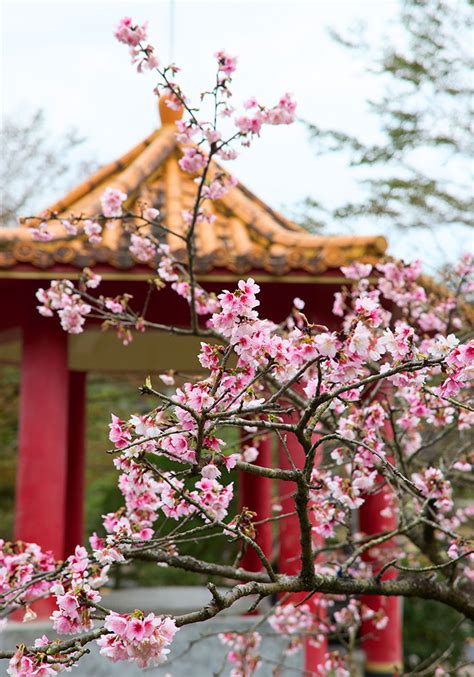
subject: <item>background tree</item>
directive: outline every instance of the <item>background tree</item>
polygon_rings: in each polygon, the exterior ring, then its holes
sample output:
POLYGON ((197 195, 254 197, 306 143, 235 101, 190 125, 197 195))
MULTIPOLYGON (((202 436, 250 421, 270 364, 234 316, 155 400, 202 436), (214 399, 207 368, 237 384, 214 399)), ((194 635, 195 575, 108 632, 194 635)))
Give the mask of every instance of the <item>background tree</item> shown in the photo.
POLYGON ((62 134, 52 134, 49 128, 42 109, 28 114, 25 119, 18 120, 16 116, 7 116, 3 119, 0 137, 1 143, 0 166, 0 181, 2 188, 0 210, 0 226, 15 226, 18 216, 41 208, 45 193, 59 188, 66 190, 78 180, 91 172, 95 163, 87 159, 80 159, 77 154, 84 142, 84 138, 80 137, 76 129, 70 129, 62 134))
POLYGON ((346 225, 353 224, 356 217, 376 217, 378 229, 382 223, 404 229, 435 228, 448 225, 473 226, 470 172, 473 147, 471 121, 472 97, 472 78, 468 75, 473 63, 471 2, 467 0, 402 0, 398 23, 383 40, 376 41, 360 27, 347 36, 332 32, 335 40, 364 61, 366 71, 379 80, 382 86, 381 94, 366 104, 379 125, 378 140, 374 142, 333 129, 323 129, 315 123, 308 123, 308 128, 317 153, 344 152, 348 154, 350 166, 363 187, 359 201, 346 201, 330 209, 316 198, 309 198, 306 203, 310 210, 305 221, 310 228, 321 227, 335 220, 346 225))
MULTIPOLYGON (((318 230, 330 226, 356 229, 362 218, 371 218, 377 230, 383 223, 390 236, 396 228, 411 233, 423 231, 436 239, 436 234, 445 226, 454 226, 459 234, 468 233, 473 223, 472 178, 472 61, 472 3, 468 0, 400 0, 400 9, 396 28, 384 39, 375 41, 359 28, 342 34, 331 31, 333 38, 360 60, 365 70, 381 85, 381 93, 365 103, 379 129, 375 142, 334 129, 323 129, 315 123, 308 124, 311 139, 318 155, 341 153, 348 158, 349 171, 360 181, 360 198, 356 201, 344 201, 329 208, 319 196, 308 198, 303 223, 311 229, 318 230)), ((405 648, 408 656, 431 656, 441 647, 450 625, 445 614, 437 615, 428 632, 419 622, 420 617, 433 618, 431 602, 410 599, 404 604, 405 648)), ((447 253, 443 250, 439 262, 445 263, 447 253)), ((462 644, 461 630, 455 637, 458 644, 462 644)))

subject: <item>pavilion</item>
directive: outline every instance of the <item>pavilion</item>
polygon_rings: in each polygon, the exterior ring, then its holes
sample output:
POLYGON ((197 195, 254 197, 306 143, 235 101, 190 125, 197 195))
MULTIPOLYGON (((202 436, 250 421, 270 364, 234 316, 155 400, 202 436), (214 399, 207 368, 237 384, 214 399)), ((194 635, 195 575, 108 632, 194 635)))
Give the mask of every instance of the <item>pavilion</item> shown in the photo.
MULTIPOLYGON (((92 246, 83 235, 68 236, 59 220, 50 227, 55 236, 49 242, 35 242, 26 224, 0 231, 0 292, 4 308, 0 320, 0 362, 21 365, 21 380, 15 534, 18 539, 36 542, 62 559, 83 539, 86 378, 91 371, 157 373, 166 369, 195 373, 201 369, 196 357, 198 339, 150 332, 136 336, 130 345, 124 348, 112 332, 102 332, 98 324, 88 321, 83 335, 67 335, 56 320, 41 317, 36 310, 35 290, 58 278, 77 279, 79 271, 86 265, 102 275, 102 294, 131 293, 139 306, 144 299, 156 265, 135 261, 128 248, 129 235, 118 220, 104 230, 102 244, 92 246)), ((240 182, 211 206, 217 219, 212 223, 198 223, 196 233, 196 269, 200 284, 215 292, 233 285, 241 275, 252 276, 261 286, 261 311, 267 318, 280 319, 290 310, 294 296, 306 300, 305 312, 310 321, 336 326, 331 310, 333 296, 344 280, 338 268, 354 261, 377 263, 386 251, 386 240, 379 236, 328 236, 311 234, 263 203, 240 182)), ((173 232, 184 233, 181 212, 192 205, 196 187, 192 177, 179 169, 180 148, 174 133, 175 112, 160 104, 162 125, 123 156, 102 168, 47 209, 62 219, 71 213, 93 216, 100 213, 100 195, 108 185, 127 192, 129 210, 142 201, 160 210, 164 225, 173 232)), ((389 599, 391 621, 388 633, 380 631, 365 642, 369 674, 391 674, 401 655, 398 600, 389 599)), ((266 478, 246 475, 240 483, 240 502, 264 518, 271 515, 271 489, 266 478)), ((187 305, 166 289, 156 296, 149 309, 150 320, 186 325, 187 305)), ((278 570, 291 573, 299 547, 298 532, 287 518, 278 538, 278 570)), ((369 498, 360 515, 361 528, 369 534, 387 527, 376 511, 377 495, 369 498)), ((153 234, 168 244, 174 256, 184 261, 183 240, 157 230, 153 234)), ((274 548, 271 522, 261 526, 257 539, 268 556, 274 548)), ((261 442, 260 463, 272 464, 272 441, 261 442)), ((293 497, 282 496, 283 512, 293 512, 293 497)), ((259 566, 250 552, 244 565, 251 569, 259 566)), ((296 463, 301 451, 295 443, 289 447, 296 463)), ((285 453, 280 453, 279 464, 288 464, 285 453)))

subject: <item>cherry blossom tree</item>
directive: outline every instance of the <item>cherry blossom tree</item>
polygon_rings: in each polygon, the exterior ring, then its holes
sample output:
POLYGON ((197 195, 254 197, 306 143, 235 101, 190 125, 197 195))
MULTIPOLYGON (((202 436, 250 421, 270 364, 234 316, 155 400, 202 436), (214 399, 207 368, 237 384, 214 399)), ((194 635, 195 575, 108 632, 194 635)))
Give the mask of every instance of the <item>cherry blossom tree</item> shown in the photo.
MULTIPOLYGON (((452 288, 423 284, 420 264, 388 260, 374 267, 357 262, 341 270, 348 281, 335 296, 333 311, 340 327, 337 332, 308 321, 300 298, 277 325, 259 314, 259 287, 252 278, 238 281, 237 287, 214 296, 199 284, 194 269, 196 224, 214 218, 207 206, 236 183, 227 172, 216 172, 212 159, 233 160, 238 146, 249 146, 268 126, 292 123, 296 104, 288 93, 270 108, 251 98, 239 114, 228 103, 237 59, 218 51, 216 84, 201 99, 212 104, 208 120, 189 101, 176 80, 179 69, 173 65, 162 67, 147 37, 147 27, 123 18, 116 30, 116 38, 128 46, 137 71, 150 71, 159 77, 156 90, 172 109, 184 108, 188 116, 176 123, 178 140, 184 146, 180 169, 197 177, 194 209, 182 213, 187 232, 179 234, 187 253, 185 262, 174 260, 166 246, 143 228, 151 224, 166 233, 159 211, 144 203, 137 214, 126 209, 127 195, 110 186, 102 195, 102 213, 93 218, 75 214, 63 222, 64 232, 99 242, 110 220, 121 219, 131 233, 131 251, 138 261, 159 260, 153 294, 168 286, 189 303, 189 326, 157 324, 124 293, 116 298, 100 295, 101 276, 86 268, 77 283, 60 279, 37 291, 38 311, 74 335, 82 332, 88 319, 99 319, 127 345, 136 333, 150 330, 202 337, 199 359, 204 374, 177 384, 172 373, 161 374, 159 385, 147 377, 141 392, 154 398, 154 407, 145 415, 132 415, 125 421, 112 414, 109 436, 124 504, 104 516, 102 534, 94 534, 62 563, 33 543, 0 543, 0 607, 5 615, 23 609, 25 621, 36 617, 31 605, 45 596, 55 598, 52 629, 72 639, 38 638, 34 644, 3 653, 10 675, 54 675, 74 665, 95 641, 105 659, 134 661, 142 667, 164 663, 180 627, 212 618, 239 600, 248 598, 252 608, 274 594, 281 600, 268 613, 269 626, 284 640, 288 654, 298 650, 309 637, 320 644, 327 637, 338 637, 345 651, 327 654, 318 670, 320 675, 350 676, 353 644, 362 621, 370 620, 377 629, 389 621, 382 611, 375 612, 360 599, 372 595, 433 599, 472 619, 473 544, 467 537, 472 510, 458 499, 470 482, 471 461, 468 432, 474 410, 468 396, 474 354, 463 297, 472 289, 472 262, 466 256, 451 273, 452 288), (209 576, 209 603, 199 610, 173 617, 141 612, 122 614, 102 605, 101 590, 112 568, 137 559, 209 576), (294 497, 300 544, 297 574, 278 573, 255 539, 259 516, 245 508, 238 512, 230 508, 234 489, 228 473, 232 469, 287 484, 294 497), (257 444, 242 447, 224 443, 222 431, 232 427, 257 442, 271 434, 284 446, 291 436, 304 452, 304 463, 297 465, 288 451, 288 468, 259 465, 257 444), (371 535, 353 530, 353 517, 369 496, 384 490, 386 515, 396 516, 396 528, 371 535), (180 544, 192 537, 224 539, 236 549, 233 565, 180 554, 180 544), (243 555, 250 549, 260 558, 261 571, 249 571, 242 565, 243 555), (307 602, 316 593, 324 593, 325 614, 315 615, 307 602), (297 604, 291 603, 291 593, 303 593, 309 599, 297 604), (176 521, 176 527, 163 536, 163 521, 176 521)), ((222 634, 234 675, 250 676, 260 668, 260 631, 222 634)), ((52 239, 49 223, 56 215, 47 213, 33 229, 38 240, 52 239)))

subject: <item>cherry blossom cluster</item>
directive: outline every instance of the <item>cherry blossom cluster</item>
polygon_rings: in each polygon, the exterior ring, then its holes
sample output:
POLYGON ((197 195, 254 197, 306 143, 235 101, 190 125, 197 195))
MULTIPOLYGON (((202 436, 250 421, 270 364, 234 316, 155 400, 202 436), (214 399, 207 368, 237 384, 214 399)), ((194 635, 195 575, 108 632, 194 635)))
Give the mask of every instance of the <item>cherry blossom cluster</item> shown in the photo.
MULTIPOLYGON (((392 459, 391 434, 400 435, 400 448, 408 463, 422 441, 422 423, 437 428, 455 424, 465 430, 468 417, 443 396, 443 379, 452 379, 460 384, 455 396, 463 398, 463 384, 469 382, 472 346, 437 332, 431 335, 392 315, 385 302, 393 295, 393 287, 381 276, 373 286, 368 279, 372 269, 355 265, 343 272, 355 282, 336 299, 335 314, 345 305, 344 331, 336 334, 320 326, 315 333, 299 318, 286 330, 258 316, 259 287, 252 279, 240 281, 235 292, 225 291, 214 300, 217 306, 207 325, 227 341, 237 357, 237 369, 223 369, 224 347, 202 342, 199 358, 209 377, 179 386, 166 396, 166 406, 124 422, 113 415, 109 436, 119 456, 114 462, 122 473, 118 482, 126 503, 120 511, 104 516, 107 538, 91 537, 94 560, 104 578, 103 567, 123 560, 121 546, 152 539, 159 512, 178 521, 195 513, 209 521, 226 519, 233 488, 216 480, 242 458, 251 463, 257 458, 252 445, 239 454, 226 454, 224 442, 216 433, 213 417, 218 416, 222 423, 233 416, 252 415, 256 421, 267 419, 271 397, 255 377, 270 370, 278 378, 292 379, 300 373, 301 389, 309 405, 319 398, 337 416, 333 436, 338 442, 329 452, 333 468, 312 468, 309 510, 314 518, 315 547, 322 537, 337 537, 338 525, 347 521, 349 512, 358 508, 382 480, 392 459), (163 472, 142 465, 143 454, 169 457, 181 465, 198 466, 202 478, 191 485, 172 472, 163 472), (373 399, 362 400, 361 380, 374 374, 374 364, 396 388, 373 399), (402 369, 404 363, 418 365, 414 372, 402 369)), ((67 570, 57 582, 35 583, 28 591, 55 594, 58 608, 52 615, 54 627, 64 633, 91 629, 91 612, 100 597, 91 581, 90 559, 86 550, 79 547, 67 562, 67 570)), ((335 611, 332 620, 315 619, 307 607, 278 606, 269 621, 274 630, 290 637, 289 652, 299 649, 309 631, 321 640, 324 633, 346 631, 369 619, 377 630, 386 625, 387 617, 351 599, 348 605, 335 611)), ((403 479, 413 487, 407 499, 421 515, 428 500, 436 508, 441 526, 450 531, 468 518, 468 511, 455 510, 449 472, 464 472, 471 464, 458 458, 450 471, 427 465, 403 479)), ((146 664, 163 659, 163 643, 153 635, 133 635, 104 626, 111 632, 100 639, 101 652, 114 660, 129 658, 146 664)), ((40 291, 40 300, 50 311, 68 303, 74 292, 70 282, 55 284, 48 294, 40 291)), ((248 644, 235 636, 230 660, 247 675, 259 661, 254 653, 249 660, 248 644)), ((460 538, 450 539, 445 545, 451 558, 468 551, 460 538)), ((347 570, 350 575, 371 576, 370 565, 359 560, 347 570)), ((342 675, 346 669, 338 655, 327 656, 327 664, 342 675)), ((126 305, 118 299, 107 300, 109 312, 126 312, 126 305)), ((397 264, 398 275, 406 275, 406 287, 410 287, 413 267, 397 264)), ((12 664, 28 663, 32 658, 17 652, 12 664)), ((337 577, 337 568, 324 565, 319 571, 337 577)), ((395 507, 393 494, 383 511, 391 515, 395 507)), ((446 302, 446 322, 453 319, 452 304, 446 302)), ((396 298, 407 297, 399 281, 396 298)), ((465 565, 463 575, 472 578, 472 569, 465 565)), ((34 558, 41 560, 38 550, 29 546, 34 558)), ((12 592, 23 578, 9 582, 12 592)), ((325 428, 317 425, 313 430, 324 436, 325 428)), ((18 597, 20 604, 28 604, 28 595, 18 597)), ((84 284, 95 279, 87 272, 84 284)), ((149 619, 147 629, 159 627, 149 619)), ((252 535, 251 523, 244 533, 252 535)), ((240 522, 230 521, 229 530, 240 522)), ((33 569, 26 567, 27 575, 32 576, 33 569)), ((343 564, 343 551, 337 556, 343 564)), ((395 276, 390 267, 389 280, 395 276)))
POLYGON ((147 27, 146 23, 141 26, 133 24, 131 17, 123 17, 120 21, 114 34, 117 40, 133 48, 137 46, 141 41, 145 41, 147 38, 147 27))
POLYGON ((245 134, 259 134, 263 124, 273 125, 290 124, 295 121, 295 116, 296 104, 289 93, 285 93, 280 99, 277 105, 269 109, 263 107, 254 99, 248 100, 243 106, 248 110, 247 114, 236 118, 235 123, 239 130, 245 134))
POLYGON ((49 289, 45 290, 41 288, 36 292, 36 296, 41 305, 38 307, 38 311, 43 317, 52 317, 56 310, 60 320, 62 328, 69 333, 77 334, 82 332, 86 317, 91 311, 93 307, 84 301, 80 294, 76 293, 73 283, 69 280, 64 280, 56 281, 52 280, 49 289))
MULTIPOLYGON (((237 463, 238 455, 224 453, 223 442, 215 434, 201 435, 201 448, 196 451, 200 421, 212 412, 224 421, 227 416, 263 410, 266 403, 265 392, 254 378, 260 371, 271 370, 272 374, 288 379, 301 372, 301 384, 308 401, 328 397, 328 411, 337 414, 336 436, 342 442, 330 452, 337 471, 313 468, 312 483, 319 488, 311 492, 311 511, 314 516, 314 537, 334 537, 336 525, 347 519, 347 512, 360 508, 368 494, 376 488, 392 452, 390 445, 389 416, 394 397, 396 401, 395 434, 401 434, 400 447, 409 459, 421 442, 420 423, 442 427, 454 421, 455 413, 461 428, 465 427, 468 417, 443 400, 443 382, 438 386, 441 363, 445 381, 454 380, 461 385, 470 380, 472 344, 460 344, 454 334, 445 340, 439 332, 432 336, 417 332, 402 319, 394 318, 386 302, 407 298, 407 288, 417 300, 423 297, 413 282, 418 272, 418 265, 391 264, 377 280, 375 286, 369 282, 372 266, 356 264, 342 271, 355 283, 336 298, 334 310, 337 316, 344 309, 345 336, 320 327, 314 334, 300 321, 283 334, 277 325, 258 317, 258 285, 251 279, 239 282, 237 290, 208 298, 206 310, 215 309, 207 324, 230 344, 237 357, 237 370, 222 371, 223 346, 202 342, 199 363, 211 373, 206 379, 177 388, 170 398, 171 409, 166 413, 161 410, 148 417, 133 417, 126 423, 113 418, 111 440, 128 458, 147 452, 162 455, 185 464, 200 464, 203 479, 188 494, 219 519, 225 515, 231 493, 217 481, 222 464, 228 469, 237 463), (381 375, 393 368, 398 372, 385 378, 396 386, 394 394, 361 404, 360 380, 371 375, 378 362, 381 375), (411 359, 421 361, 419 368, 411 374, 396 370, 411 359), (331 396, 331 391, 342 386, 344 392, 337 398, 331 396), (201 457, 210 455, 211 461, 201 465, 201 457), (395 296, 393 280, 398 282, 395 296)), ((421 511, 424 499, 437 498, 441 513, 449 513, 453 508, 451 484, 440 469, 429 468, 411 475, 411 482, 419 491, 416 509, 421 511)), ((167 515, 177 519, 193 513, 195 506, 183 498, 184 483, 170 475, 156 481, 160 489, 153 494, 167 515)), ((178 275, 173 261, 163 256, 164 282, 171 282, 178 294, 185 283, 174 280, 178 275)), ((135 536, 144 539, 151 525, 140 521, 135 536)), ((107 301, 110 311, 124 312, 123 303, 107 301)), ((458 458, 455 470, 471 465, 458 458)), ((452 303, 445 301, 446 313, 452 318, 452 303)), ((387 516, 393 509, 393 505, 386 505, 387 516)), ((422 310, 420 300, 416 304, 417 313, 422 310)), ((203 428, 212 430, 210 421, 203 428)))
POLYGON ((51 591, 55 595, 58 609, 53 612, 51 619, 53 622, 53 627, 59 634, 73 634, 92 629, 93 623, 91 616, 91 611, 94 607, 94 603, 99 602, 101 597, 98 591, 93 589, 89 584, 82 581, 74 581, 68 591, 65 591, 64 586, 57 584, 51 587, 51 591))
POLYGON ((86 548, 82 546, 76 546, 74 553, 66 559, 57 576, 50 586, 49 593, 54 597, 57 607, 53 612, 51 618, 53 627, 60 635, 75 634, 93 629, 92 613, 95 609, 95 605, 102 599, 98 589, 108 581, 108 575, 109 567, 107 563, 96 563, 90 556, 86 548))
POLYGON ((278 605, 268 619, 271 628, 277 633, 283 636, 289 640, 287 647, 285 649, 285 654, 290 655, 301 649, 304 645, 306 639, 311 638, 312 643, 318 646, 324 641, 326 626, 325 622, 318 618, 308 604, 303 604, 297 607, 293 604, 289 603, 288 604, 278 605))
POLYGON ((52 552, 44 551, 36 544, 20 542, 12 543, 0 539, 0 592, 1 606, 6 605, 12 610, 22 606, 26 608, 28 616, 34 618, 35 614, 29 610, 29 605, 36 600, 41 598, 49 592, 56 565, 52 552))
MULTIPOLYGON (((29 605, 40 599, 50 596, 54 597, 57 607, 51 615, 52 627, 60 634, 74 634, 92 629, 93 623, 91 614, 102 597, 97 589, 105 584, 107 580, 108 567, 92 563, 87 550, 81 546, 77 546, 74 553, 62 563, 55 561, 51 553, 42 551, 37 545, 18 542, 14 544, 1 543, 0 558, 5 568, 3 582, 0 588, 1 597, 11 609, 22 606, 25 610, 22 622, 28 622, 36 619, 36 612, 29 605)), ((35 640, 33 652, 28 651, 24 645, 20 645, 10 661, 7 673, 13 676, 24 677, 28 675, 54 675, 73 666, 84 652, 79 648, 73 646, 66 654, 56 647, 58 643, 44 635, 35 640)))
MULTIPOLYGON (((195 513, 199 514, 206 520, 222 520, 227 514, 228 508, 233 495, 233 483, 224 486, 212 477, 204 477, 194 482, 193 488, 189 487, 172 472, 161 473, 158 480, 154 478, 152 472, 144 469, 140 464, 128 459, 117 459, 114 464, 123 471, 119 478, 119 487, 125 499, 125 511, 121 509, 115 513, 109 513, 104 516, 104 527, 109 534, 114 534, 116 539, 129 538, 145 542, 153 537, 153 525, 160 511, 168 518, 177 520, 195 513)), ((104 547, 101 542, 99 551, 104 547)), ((209 473, 204 470, 204 475, 209 473)))
POLYGON ((147 263, 156 256, 156 245, 150 238, 136 233, 131 233, 131 240, 130 251, 136 259, 138 261, 142 263, 147 263))
MULTIPOLYGON (((218 309, 219 305, 214 295, 206 293, 203 289, 197 289, 195 292, 194 301, 197 314, 202 315, 208 315, 214 312, 218 309)), ((190 303, 191 301, 191 284, 187 281, 182 281, 178 282, 173 282, 171 288, 180 296, 190 303)), ((162 263, 161 265, 167 265, 162 263)))
POLYGON ((60 672, 68 669, 74 662, 77 656, 77 652, 71 654, 70 658, 70 662, 64 662, 64 655, 57 651, 56 654, 52 648, 54 646, 53 642, 45 635, 35 640, 34 646, 38 651, 33 655, 28 655, 24 644, 20 645, 9 662, 9 666, 6 673, 12 677, 53 677, 60 672))
POLYGON ((125 512, 122 508, 116 513, 109 513, 104 516, 104 527, 108 534, 114 534, 117 538, 126 537, 138 540, 149 540, 153 534, 152 526, 157 517, 157 512, 160 506, 159 490, 160 486, 153 477, 152 473, 130 459, 119 459, 114 460, 115 466, 123 472, 119 477, 118 484, 125 501, 125 512))
POLYGON ((284 652, 289 655, 299 650, 307 640, 320 647, 327 636, 348 632, 355 636, 363 621, 371 621, 376 629, 382 629, 386 627, 389 619, 382 609, 375 611, 357 599, 350 599, 346 606, 341 606, 341 599, 336 596, 328 596, 320 600, 313 608, 308 604, 300 604, 299 606, 289 603, 276 606, 274 611, 269 617, 268 622, 275 632, 290 640, 284 652), (335 605, 336 600, 338 604, 330 615, 328 610, 335 605))
MULTIPOLYGON (((103 226, 110 227, 115 219, 123 216, 123 204, 127 198, 126 194, 119 189, 109 186, 104 191, 101 197, 102 213, 94 219, 80 215, 71 215, 67 218, 58 219, 67 236, 76 236, 82 232, 93 246, 102 242, 103 226)), ((56 214, 47 211, 42 214, 42 219, 39 224, 30 228, 33 238, 38 241, 51 241, 55 236, 63 237, 63 233, 55 234, 50 227, 49 220, 55 220, 56 214)), ((148 208, 144 210, 143 217, 147 220, 154 220, 152 214, 158 210, 148 208)), ((32 219, 35 223, 38 219, 32 219)))
POLYGON ((351 677, 351 672, 347 668, 344 658, 336 651, 328 653, 322 665, 316 666, 316 674, 325 677, 329 675, 336 677, 351 677))
POLYGON ((195 483, 195 489, 188 492, 183 492, 179 481, 168 478, 162 485, 162 509, 165 515, 174 519, 197 512, 206 520, 215 520, 222 521, 227 514, 229 505, 233 495, 233 484, 231 483, 225 486, 221 485, 218 481, 212 478, 204 477, 195 483))
MULTIPOLYGON (((115 32, 116 39, 129 47, 132 59, 140 72, 146 69, 155 71, 160 78, 156 88, 166 105, 175 111, 184 107, 189 114, 188 120, 177 122, 177 138, 182 147, 182 157, 178 162, 183 171, 198 175, 199 194, 195 210, 182 212, 184 221, 190 228, 202 221, 211 221, 216 217, 202 206, 204 201, 218 199, 237 183, 235 179, 222 171, 207 172, 213 155, 225 160, 232 160, 238 155, 231 142, 239 140, 243 146, 248 146, 252 138, 259 135, 263 125, 284 125, 294 123, 296 104, 289 93, 284 94, 275 106, 268 108, 262 105, 253 97, 244 103, 244 113, 238 114, 229 104, 232 78, 237 66, 237 58, 222 50, 216 52, 217 74, 215 86, 211 91, 201 93, 201 101, 208 97, 213 100, 214 112, 211 120, 198 120, 192 107, 175 78, 180 69, 173 64, 161 68, 153 46, 149 44, 146 25, 135 24, 129 17, 125 17, 119 23, 115 32), (225 137, 217 127, 217 116, 225 118, 234 117, 234 129, 225 137)), ((121 216, 121 203, 127 198, 118 190, 109 189, 102 199, 104 216, 121 216)), ((134 253, 141 262, 150 259, 151 246, 135 241, 132 246, 134 253)))
POLYGON ((219 639, 223 645, 230 648, 227 654, 227 659, 233 666, 229 677, 251 677, 257 671, 261 664, 259 650, 262 639, 260 633, 256 632, 241 633, 231 632, 228 632, 219 634, 219 639))
POLYGON ((125 660, 136 663, 140 668, 145 668, 158 665, 166 661, 169 653, 169 647, 178 629, 173 619, 169 617, 163 617, 157 616, 153 613, 146 614, 136 609, 133 613, 126 615, 112 612, 105 617, 104 628, 109 632, 96 640, 100 648, 100 654, 114 662, 125 660))
POLYGON ((373 627, 379 630, 384 629, 387 625, 389 621, 388 617, 382 608, 376 611, 360 601, 352 598, 346 606, 334 612, 334 619, 335 623, 331 630, 345 630, 355 633, 357 628, 364 621, 371 621, 373 627))
POLYGON ((413 473, 412 480, 423 496, 427 498, 432 499, 435 506, 442 513, 450 512, 453 506, 452 493, 452 488, 450 483, 443 475, 442 470, 432 467, 428 467, 420 473, 413 473))

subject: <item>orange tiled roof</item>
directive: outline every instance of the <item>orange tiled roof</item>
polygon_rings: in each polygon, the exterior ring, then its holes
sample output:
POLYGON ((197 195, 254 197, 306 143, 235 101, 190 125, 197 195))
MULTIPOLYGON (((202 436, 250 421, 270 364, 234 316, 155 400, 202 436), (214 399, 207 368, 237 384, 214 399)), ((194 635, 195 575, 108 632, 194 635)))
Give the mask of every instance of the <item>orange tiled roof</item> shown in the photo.
MULTIPOLYGON (((355 261, 374 262, 380 259, 386 250, 386 240, 380 236, 327 236, 313 235, 271 209, 240 183, 211 205, 216 218, 212 224, 202 223, 196 226, 196 268, 198 273, 206 273, 214 269, 226 269, 236 273, 259 270, 278 275, 294 270, 317 273, 355 261)), ((164 225, 171 231, 183 233, 181 210, 191 208, 197 190, 192 176, 181 171, 177 163, 181 153, 175 135, 173 124, 165 124, 116 161, 104 166, 47 210, 64 219, 71 213, 91 217, 100 213, 100 196, 107 185, 119 188, 129 195, 126 205, 132 211, 136 202, 143 202, 160 209, 164 225)), ((102 244, 92 246, 84 235, 68 236, 58 219, 50 225, 55 237, 47 243, 34 241, 27 226, 23 224, 17 228, 0 230, 0 268, 11 268, 20 263, 27 263, 39 269, 48 269, 60 263, 77 268, 105 263, 117 269, 130 269, 137 264, 128 249, 129 235, 118 220, 104 230, 102 244)), ((169 244, 172 253, 182 260, 185 256, 182 239, 156 229, 155 235, 169 244)), ((215 162, 212 171, 224 171, 215 162)))

